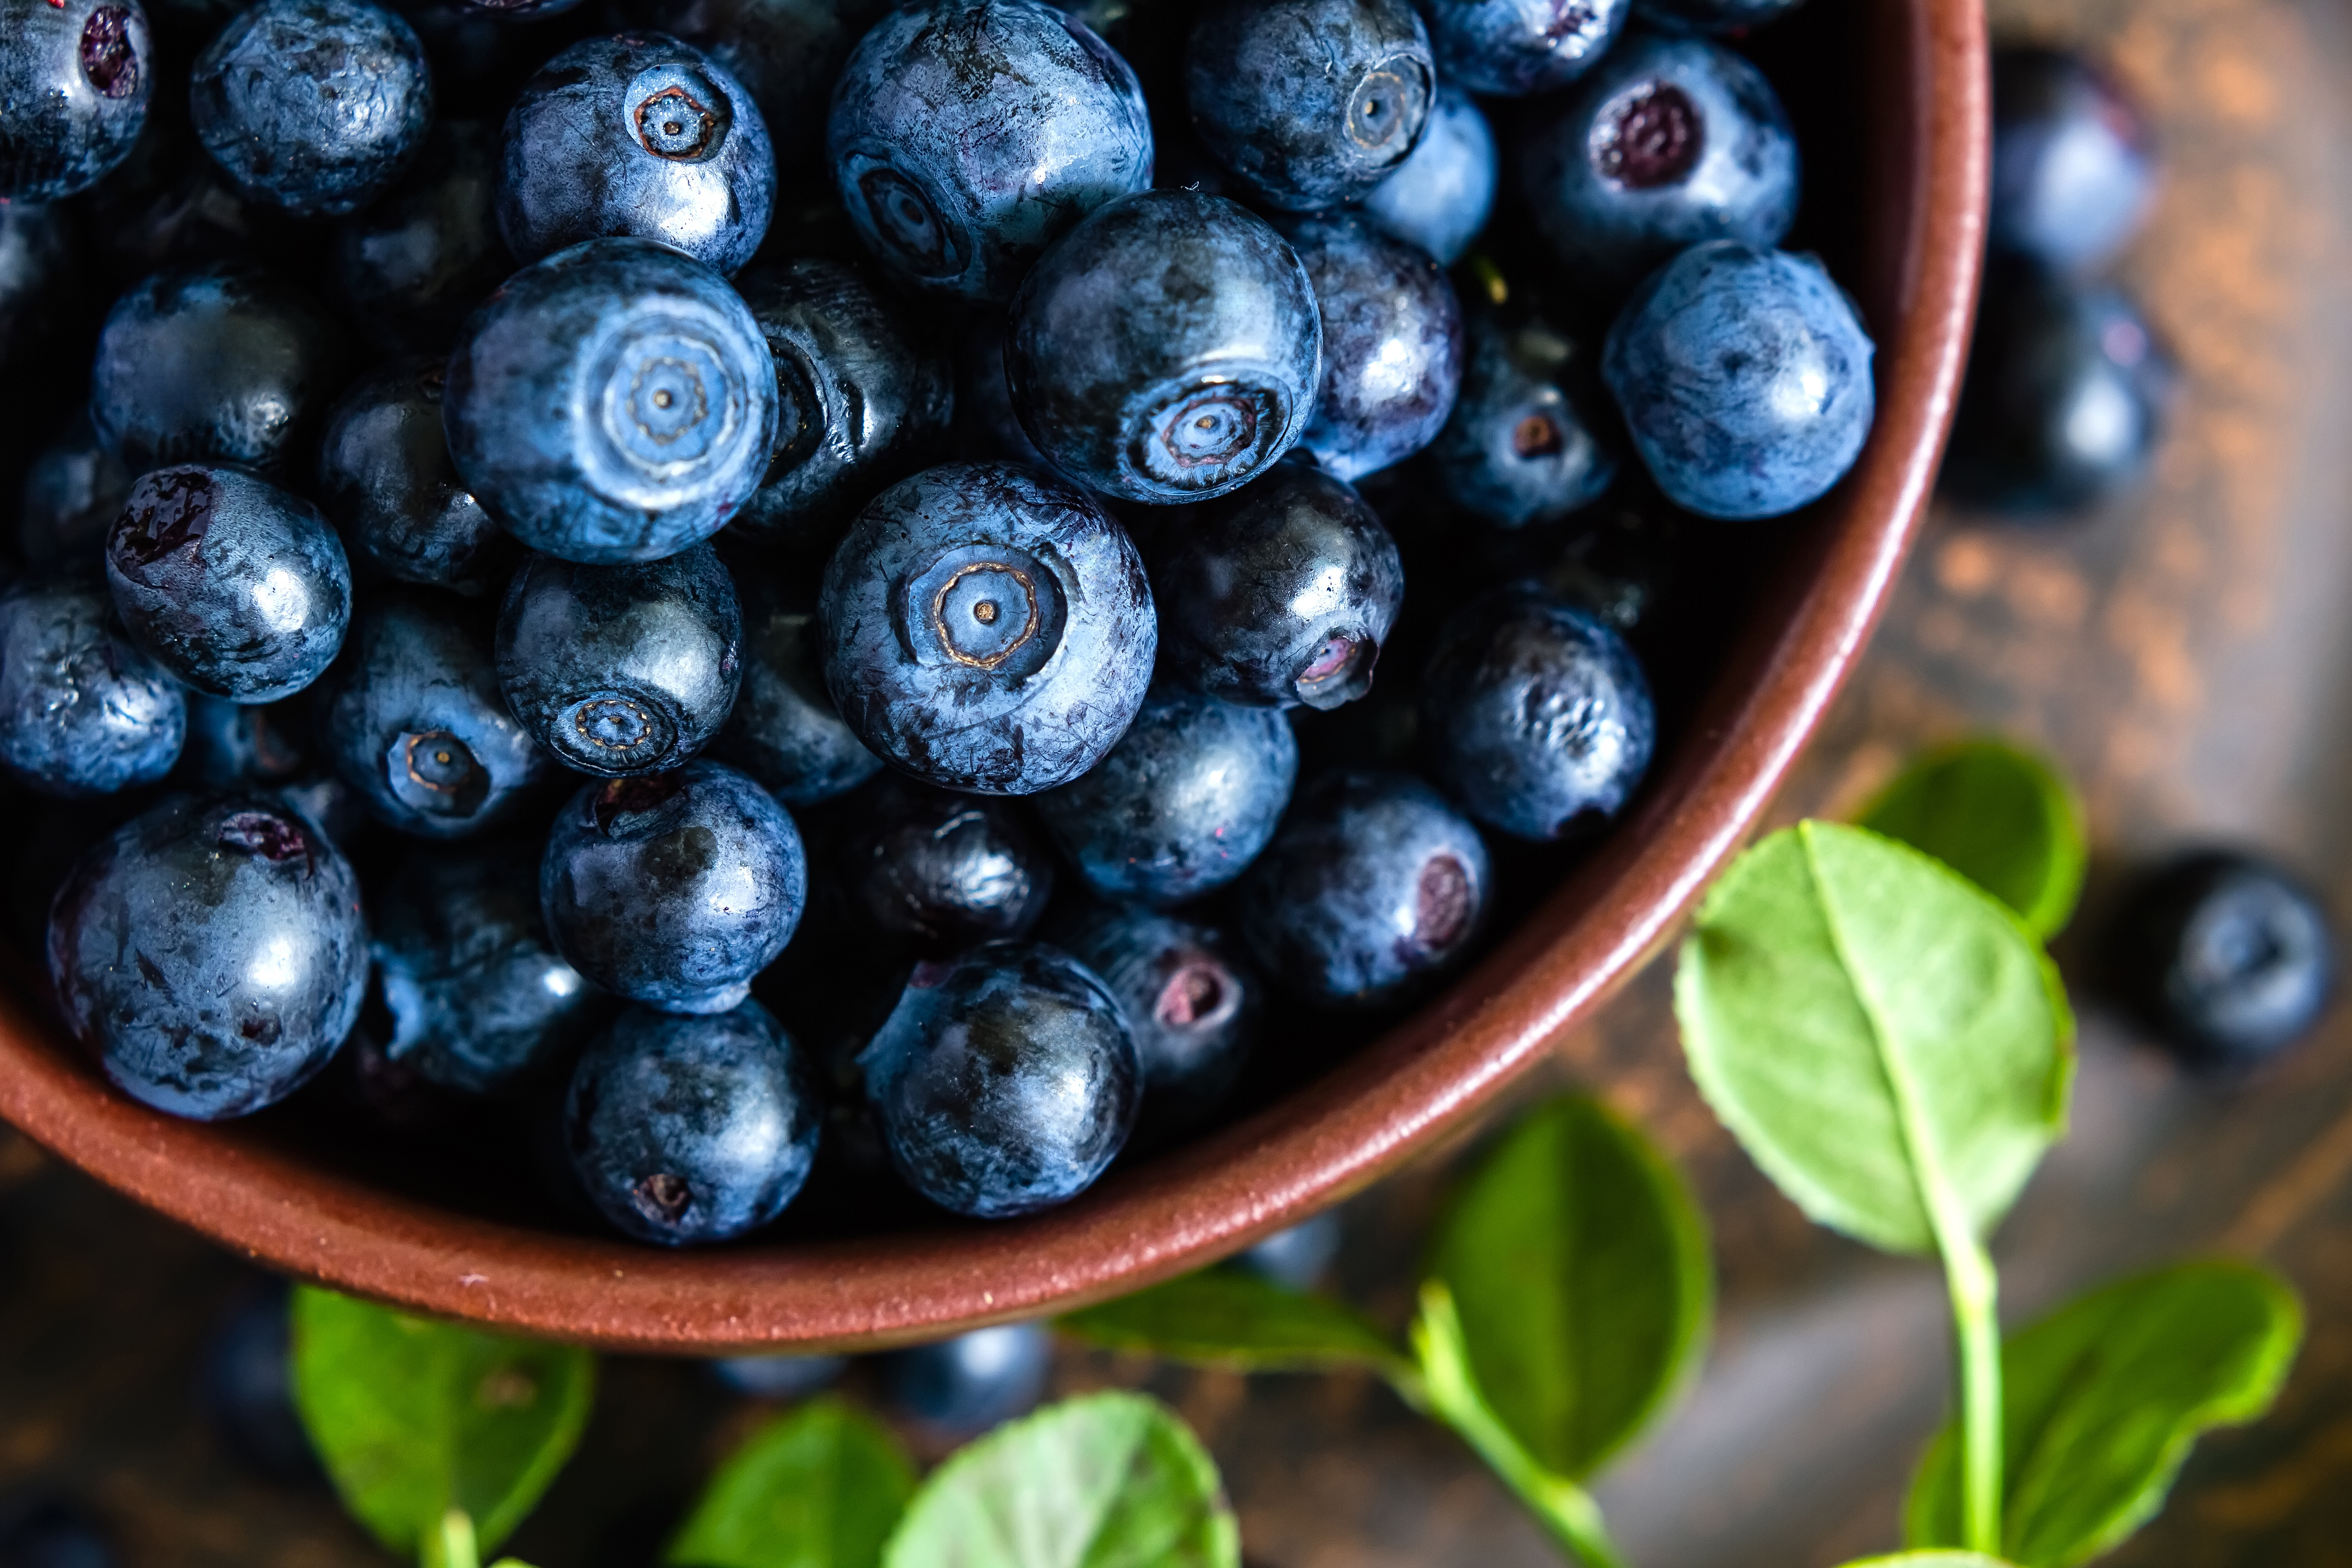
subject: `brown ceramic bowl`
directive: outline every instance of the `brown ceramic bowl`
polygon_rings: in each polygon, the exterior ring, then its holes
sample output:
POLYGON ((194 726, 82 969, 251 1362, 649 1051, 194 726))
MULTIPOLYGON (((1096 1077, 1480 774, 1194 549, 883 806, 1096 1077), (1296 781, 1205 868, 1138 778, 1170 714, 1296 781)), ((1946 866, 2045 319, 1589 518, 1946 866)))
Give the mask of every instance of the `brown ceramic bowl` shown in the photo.
POLYGON ((1869 150, 1843 196, 1859 271, 1848 270, 1879 346, 1877 424, 1852 478, 1794 531, 1777 579, 1761 592, 1696 721, 1685 727, 1633 816, 1476 967, 1425 1009, 1322 1078, 1199 1143, 1114 1173, 1076 1203, 1026 1220, 876 1237, 675 1252, 498 1222, 375 1185, 255 1123, 199 1124, 162 1116, 113 1091, 22 994, 0 994, 0 1114, 71 1163, 147 1205, 289 1274, 437 1314, 631 1351, 869 1347, 1044 1313, 1119 1294, 1225 1255, 1371 1183, 1428 1142, 1474 1115, 1669 939, 1683 912, 1752 826, 1854 662, 1906 552, 1930 489, 1964 364, 1987 202, 1987 52, 1980 0, 1864 0, 1834 12, 1849 43, 1833 101, 1848 109, 1826 140, 1869 150))

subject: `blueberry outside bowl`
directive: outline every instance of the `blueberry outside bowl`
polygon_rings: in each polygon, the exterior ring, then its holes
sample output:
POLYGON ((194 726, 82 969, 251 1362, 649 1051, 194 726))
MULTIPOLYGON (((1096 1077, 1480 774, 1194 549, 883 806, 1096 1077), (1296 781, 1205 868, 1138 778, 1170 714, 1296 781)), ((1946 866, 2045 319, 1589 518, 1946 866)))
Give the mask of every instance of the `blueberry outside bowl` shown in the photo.
MULTIPOLYGON (((673 1253, 525 1217, 462 1183, 401 1182, 277 1113, 229 1124, 173 1121, 115 1093, 48 1021, 29 971, 18 965, 0 984, 0 1114, 69 1162, 136 1199, 277 1269, 419 1310, 640 1352, 874 1347, 1036 1316, 1121 1294, 1237 1250, 1370 1184, 1433 1140, 1462 1127, 1675 935, 1686 910, 1753 826, 1856 660, 1919 525, 1951 416, 1968 342, 1986 219, 1988 64, 1980 0, 1812 0, 1847 40, 1827 139, 1864 152, 1826 226, 1855 230, 1841 268, 1877 340, 1878 421, 1849 479, 1794 524, 1696 716, 1677 728, 1629 817, 1451 988, 1350 1058, 1200 1142, 1118 1168, 1076 1202, 1029 1218, 985 1225, 914 1215, 906 1227, 857 1237, 789 1239, 673 1253)), ((511 1182, 529 1186, 530 1152, 515 1149, 511 1182)))

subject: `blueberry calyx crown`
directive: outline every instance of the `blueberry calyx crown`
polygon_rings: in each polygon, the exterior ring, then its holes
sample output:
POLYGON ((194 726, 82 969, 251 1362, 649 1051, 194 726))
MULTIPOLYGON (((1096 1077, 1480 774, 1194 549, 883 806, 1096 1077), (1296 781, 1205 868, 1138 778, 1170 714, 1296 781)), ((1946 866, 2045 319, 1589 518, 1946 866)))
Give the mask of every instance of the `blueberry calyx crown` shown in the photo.
POLYGON ((1202 380, 1161 401, 1137 433, 1128 458, 1133 468, 1160 486, 1179 490, 1210 490, 1258 466, 1286 426, 1287 411, 1278 391, 1220 376, 1202 380))
POLYGON ((1688 177, 1705 151, 1705 120, 1687 94, 1673 83, 1653 81, 1638 85, 1624 94, 1596 118, 1591 150, 1594 166, 1603 177, 1624 188, 1645 191, 1676 184, 1688 177))
POLYGON ((904 608, 916 657, 924 663, 957 665, 984 674, 1017 679, 1037 672, 1052 657, 1062 640, 1066 611, 1058 575, 1029 552, 997 544, 973 544, 946 552, 907 584, 904 608))
POLYGON ((238 850, 277 865, 300 858, 308 871, 311 858, 310 843, 299 826, 267 811, 241 810, 224 817, 216 832, 215 840, 222 847, 238 850))
POLYGON ((1459 941, 1468 929, 1474 909, 1473 891, 1467 868, 1453 855, 1440 854, 1423 864, 1417 880, 1413 942, 1424 953, 1441 952, 1459 941))
POLYGON ((1240 1005, 1240 990, 1224 966, 1205 954, 1192 953, 1163 984, 1154 1003, 1154 1016, 1162 1026, 1176 1029, 1211 1031, 1224 1026, 1240 1005))
POLYGON ((1400 159, 1409 151, 1413 129, 1424 121, 1432 88, 1428 72, 1420 61, 1401 55, 1377 63, 1360 78, 1349 97, 1345 121, 1349 140, 1364 152, 1400 159))
POLYGON ((601 772, 627 767, 667 752, 674 742, 675 727, 658 705, 630 692, 603 691, 577 700, 559 717, 549 738, 554 748, 568 760, 601 772))
POLYGON ((211 476, 200 468, 151 473, 140 482, 110 543, 118 568, 143 582, 143 574, 132 569, 152 566, 184 548, 193 555, 201 545, 214 520, 217 491, 211 476))
POLYGON ((667 161, 693 162, 709 156, 725 134, 725 120, 705 100, 719 100, 708 83, 688 73, 663 71, 667 78, 637 102, 633 117, 637 141, 648 153, 667 161))
POLYGON ((674 1225, 680 1220, 693 1201, 692 1186, 686 1179, 670 1173, 656 1173, 640 1179, 631 1189, 635 1203, 649 1220, 660 1225, 674 1225))
POLYGON ((106 5, 95 9, 83 25, 79 46, 80 69, 95 89, 107 99, 119 100, 133 94, 140 81, 140 62, 130 35, 131 12, 123 6, 106 5))
POLYGON ((457 818, 472 816, 489 796, 490 774, 463 741, 445 729, 404 731, 395 737, 386 757, 387 782, 394 797, 409 807, 432 816, 457 818))

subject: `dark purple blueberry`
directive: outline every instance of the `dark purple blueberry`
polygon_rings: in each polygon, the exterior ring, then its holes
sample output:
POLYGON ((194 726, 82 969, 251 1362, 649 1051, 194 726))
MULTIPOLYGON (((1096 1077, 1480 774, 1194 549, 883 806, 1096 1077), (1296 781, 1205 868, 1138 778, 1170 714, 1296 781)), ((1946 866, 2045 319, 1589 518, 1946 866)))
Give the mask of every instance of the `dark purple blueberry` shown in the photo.
POLYGON ((1024 937, 1034 926, 1051 897, 1055 879, 1052 859, 1013 807, 998 800, 932 789, 891 777, 863 799, 838 847, 835 861, 849 907, 869 928, 913 941, 924 952, 950 952, 990 940, 1024 937))
POLYGON ((2322 900, 2300 879, 2260 855, 2210 849, 2184 853, 2136 878, 2105 942, 2106 979, 2121 1001, 2190 1067, 2209 1070, 2245 1069, 2270 1059, 2309 1032, 2332 998, 2338 965, 2332 923, 2322 900))
POLYGON ((1453 502, 1501 527, 1515 529, 1560 519, 1600 499, 1617 475, 1619 460, 1598 413, 1597 356, 1591 347, 1539 316, 1515 317, 1483 304, 1469 311, 1467 363, 1459 395, 1448 422, 1428 448, 1428 467, 1441 491, 1453 502))
POLYGON ((110 794, 156 781, 169 772, 181 752, 186 728, 185 700, 180 685, 124 637, 106 590, 93 584, 23 583, 0 595, 0 762, 9 775, 42 793, 65 797, 110 794))
POLYGON ((24 560, 36 570, 92 576, 101 570, 105 537, 127 499, 134 475, 99 443, 86 413, 37 457, 26 471, 19 510, 17 544, 24 560))
POLYGON ((889 1352, 876 1363, 883 1396, 892 1410, 933 1440, 945 1443, 966 1440, 1025 1414, 1039 1403, 1046 1389, 1052 1357, 1052 1337, 1041 1324, 1021 1323, 981 1329, 933 1343, 889 1352))
POLYGON ((521 552, 463 485, 450 458, 443 428, 444 360, 427 356, 391 362, 361 378, 330 413, 320 455, 319 481, 322 509, 349 542, 389 577, 478 595, 505 580, 521 552))
POLYGON ((146 1104, 178 1116, 209 1121, 246 1114, 284 1099, 322 1067, 351 1031, 364 995, 369 958, 357 881, 349 865, 318 830, 266 796, 173 796, 118 829, 83 858, 55 897, 47 938, 48 971, 60 1010, 75 1037, 94 1052, 115 1085, 146 1104))
POLYGON ((2023 256, 2057 268, 2082 271, 2106 264, 2137 234, 2153 200, 2158 173, 2152 140, 2145 121, 2109 78, 2077 55, 2041 47, 2011 47, 1995 54, 1992 201, 1988 235, 1993 249, 2023 256))
POLYGON ((363 331, 386 352, 446 353, 469 314, 512 271, 512 261, 497 225, 495 200, 498 173, 496 129, 469 120, 437 124, 425 152, 406 176, 377 200, 337 225, 332 240, 337 289, 363 331))
POLYGON ((1070 953, 1096 973, 1120 1003, 1137 1047, 1144 1084, 1138 1137, 1155 1141, 1189 1132, 1216 1110, 1229 1093, 1257 1039, 1264 1005, 1259 982, 1218 931, 1141 910, 1106 913, 1087 923, 1069 943, 1070 953))
POLYGON ((1299 444, 1323 468, 1350 482, 1388 467, 1424 447, 1444 425, 1460 386, 1465 350, 1461 308, 1443 271, 1428 254, 1384 234, 1358 214, 1300 220, 1286 228, 1316 291, 1322 326, 1323 375, 1316 409, 1299 444))
POLYGON ((1433 103, 1427 132, 1410 156, 1361 200, 1362 212, 1381 230, 1429 253, 1442 265, 1451 266, 1465 254, 1485 228, 1495 201, 1498 177, 1496 142, 1485 116, 1467 94, 1451 86, 1442 86, 1433 103))
POLYGON ((745 770, 791 808, 814 805, 845 794, 873 776, 884 765, 841 718, 823 680, 823 636, 813 603, 784 591, 767 574, 746 574, 742 586, 743 617, 740 684, 733 710, 713 746, 714 753, 745 770))
POLYGON ((1633 0, 1420 0, 1439 75, 1444 82, 1483 95, 1517 97, 1552 90, 1580 77, 1607 51, 1623 26, 1633 0))
POLYGON ((69 196, 98 183, 128 157, 145 121, 154 76, 146 15, 137 0, 0 0, 0 203, 42 203, 69 196))
POLYGON ((1135 1121, 1142 1084, 1138 1053, 1118 1001, 1092 972, 1061 951, 1039 943, 987 943, 947 963, 919 965, 891 1017, 857 1058, 894 1165, 908 1184, 932 1202, 959 1214, 994 1219, 1029 1213, 1066 1201, 1091 1185, 1123 1146, 1135 1121))

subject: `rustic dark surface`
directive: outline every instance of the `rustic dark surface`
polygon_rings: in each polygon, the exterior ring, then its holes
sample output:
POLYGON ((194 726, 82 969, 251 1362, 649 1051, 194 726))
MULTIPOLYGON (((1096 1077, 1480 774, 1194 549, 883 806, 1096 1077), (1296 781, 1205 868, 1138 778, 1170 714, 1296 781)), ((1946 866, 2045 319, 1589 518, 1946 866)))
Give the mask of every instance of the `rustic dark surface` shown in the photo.
MULTIPOLYGON (((2183 399, 2151 485, 2097 516, 2043 531, 1939 515, 1866 665, 1779 808, 1781 818, 1851 806, 1919 742, 1987 726, 2046 746, 2084 783, 2096 845, 2094 887, 2076 931, 2093 928, 2119 867, 2189 837, 2260 843, 2305 868, 2351 917, 2352 625, 2338 608, 2352 576, 2352 17, 2336 0, 2000 0, 1994 14, 2004 37, 2095 41, 2155 114, 2169 178, 2157 218, 2124 268, 2185 368, 2183 399)), ((1551 1082, 1596 1085, 1684 1160, 1713 1215, 1723 1312, 1704 1374, 1677 1410, 1599 1489, 1631 1556, 1688 1568, 1818 1568, 1891 1544, 1906 1468, 1939 1415, 1946 1368, 1939 1285, 1930 1267, 1883 1260, 1811 1229, 1764 1184, 1695 1099, 1675 1050, 1662 964, 1560 1049, 1551 1082)), ((2027 1315, 2114 1271, 2198 1251, 2263 1256, 2293 1277, 2311 1304, 2310 1338, 2277 1414, 2202 1447, 2168 1509, 2116 1563, 2321 1568, 2352 1558, 2352 1019, 2341 1010, 2291 1064, 2232 1089, 2183 1083, 2080 990, 2085 1023, 2074 1129, 1999 1237, 2008 1310, 2027 1315)), ((56 1489, 83 1498, 120 1531, 129 1568, 329 1568, 384 1561, 320 1490, 250 1479, 197 1418, 194 1387, 199 1342, 257 1276, 0 1132, 0 1500, 56 1489)), ((1146 1380, 1198 1425, 1223 1464, 1253 1561, 1271 1568, 1518 1567, 1559 1561, 1498 1489, 1455 1446, 1365 1380, 1190 1374, 1072 1350, 1056 1371, 1061 1390, 1146 1380)), ((513 1548, 548 1568, 646 1563, 700 1476, 758 1413, 688 1364, 614 1359, 585 1449, 513 1548)), ((1393 1322, 1405 1315, 1412 1247, 1443 1189, 1442 1153, 1350 1205, 1342 1271, 1349 1292, 1393 1322)))

